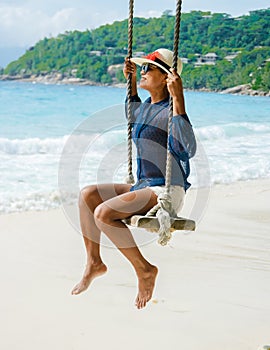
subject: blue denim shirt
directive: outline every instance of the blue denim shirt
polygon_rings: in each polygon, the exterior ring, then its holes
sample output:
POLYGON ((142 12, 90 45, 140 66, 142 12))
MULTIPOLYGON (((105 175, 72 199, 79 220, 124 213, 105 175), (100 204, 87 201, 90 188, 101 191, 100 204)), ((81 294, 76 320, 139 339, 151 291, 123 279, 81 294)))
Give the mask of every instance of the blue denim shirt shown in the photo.
MULTIPOLYGON (((169 98, 151 105, 151 97, 142 103, 138 95, 132 97, 132 137, 137 149, 137 180, 136 185, 132 186, 131 191, 143 188, 149 186, 158 186, 165 185, 166 170, 168 125, 169 105, 169 98)), ((171 185, 181 185, 186 191, 191 185, 187 180, 190 173, 190 168, 189 159, 194 156, 196 149, 196 140, 188 116, 186 114, 182 115, 173 116, 169 139, 169 149, 172 155, 172 170, 171 185)))

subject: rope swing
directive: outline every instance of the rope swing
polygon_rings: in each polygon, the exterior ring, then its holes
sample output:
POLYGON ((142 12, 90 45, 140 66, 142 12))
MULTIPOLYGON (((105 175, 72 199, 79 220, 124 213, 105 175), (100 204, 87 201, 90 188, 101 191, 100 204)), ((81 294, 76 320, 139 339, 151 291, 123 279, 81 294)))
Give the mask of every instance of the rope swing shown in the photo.
MULTIPOLYGON (((128 96, 127 107, 127 123, 128 127, 127 131, 128 137, 128 175, 125 181, 129 184, 133 184, 134 180, 132 168, 132 125, 131 121, 132 115, 132 105, 131 101, 132 89, 132 75, 133 74, 129 73, 127 84, 127 92, 128 96)), ((132 56, 133 31, 133 18, 134 4, 134 0, 130 0, 129 5, 129 10, 128 33, 128 58, 130 59, 132 56)))
MULTIPOLYGON (((125 220, 126 224, 136 227, 140 227, 152 232, 158 232, 159 236, 158 243, 164 246, 168 243, 172 236, 171 232, 178 230, 182 230, 195 231, 195 222, 192 220, 177 216, 172 206, 172 202, 170 194, 172 167, 172 155, 169 149, 169 136, 172 128, 173 108, 173 102, 171 97, 168 120, 168 129, 166 169, 165 184, 165 188, 164 192, 158 196, 158 203, 143 216, 139 215, 135 215, 125 220)), ((128 98, 127 102, 128 144, 128 170, 127 183, 134 183, 134 180, 132 172, 132 125, 131 121, 132 117, 131 100, 131 72, 128 77, 127 88, 127 92, 128 98)), ((175 19, 174 36, 173 67, 177 72, 178 51, 180 31, 182 0, 177 0, 177 3, 175 19)), ((128 58, 132 57, 133 24, 133 14, 134 0, 129 0, 129 15, 128 38, 128 58)))

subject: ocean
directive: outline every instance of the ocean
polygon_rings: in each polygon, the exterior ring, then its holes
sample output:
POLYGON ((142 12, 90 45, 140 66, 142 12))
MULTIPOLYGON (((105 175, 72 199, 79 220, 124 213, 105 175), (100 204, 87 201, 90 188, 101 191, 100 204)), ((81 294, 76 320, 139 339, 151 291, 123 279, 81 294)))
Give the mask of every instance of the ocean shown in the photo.
MULTIPOLYGON (((126 149, 126 126, 124 112, 125 89, 112 87, 61 85, 51 85, 17 82, 0 82, 0 194, 0 214, 31 210, 44 210, 61 207, 63 200, 63 193, 75 194, 79 189, 87 184, 111 181, 122 182, 127 172, 126 149)), ((191 162, 191 172, 190 181, 194 188, 204 186, 270 177, 270 100, 266 97, 239 96, 214 93, 186 91, 185 95, 187 111, 192 123, 199 145, 197 156, 191 162)), ((144 91, 140 91, 140 96, 144 99, 148 94, 144 91)))

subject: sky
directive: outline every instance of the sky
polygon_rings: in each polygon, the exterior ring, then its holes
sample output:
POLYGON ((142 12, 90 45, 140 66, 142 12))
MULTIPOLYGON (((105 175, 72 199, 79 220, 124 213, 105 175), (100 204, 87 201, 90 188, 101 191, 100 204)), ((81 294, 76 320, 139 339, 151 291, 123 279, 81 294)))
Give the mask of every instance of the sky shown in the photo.
MULTIPOLYGON (((93 29, 103 24, 110 23, 127 18, 129 2, 128 0, 0 0, 0 66, 4 66, 10 61, 17 58, 28 48, 44 37, 49 37, 75 29, 80 30, 93 29)), ((219 12, 231 14, 234 17, 246 14, 250 11, 270 7, 270 0, 183 0, 182 11, 189 12, 192 10, 205 10, 213 12, 219 12)), ((134 0, 134 16, 147 17, 159 17, 166 9, 174 11, 176 4, 176 0, 134 0)))

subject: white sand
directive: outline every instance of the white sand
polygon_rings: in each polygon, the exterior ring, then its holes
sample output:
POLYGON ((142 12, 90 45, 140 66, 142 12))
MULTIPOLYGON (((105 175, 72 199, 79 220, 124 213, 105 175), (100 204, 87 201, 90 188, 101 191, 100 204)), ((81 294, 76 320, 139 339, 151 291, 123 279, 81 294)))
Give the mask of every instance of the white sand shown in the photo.
MULTIPOLYGON (((71 296, 70 291, 81 276, 85 261, 84 250, 81 237, 72 228, 61 210, 46 212, 32 212, 0 216, 0 263, 1 285, 0 312, 0 347, 4 350, 82 350, 86 349, 111 350, 135 349, 226 350, 257 350, 260 345, 270 344, 270 180, 261 180, 224 186, 216 186, 212 189, 209 203, 204 216, 195 232, 188 234, 176 232, 169 247, 162 247, 154 243, 142 247, 142 251, 151 262, 159 266, 159 274, 153 299, 144 310, 137 310, 134 305, 136 294, 136 278, 130 265, 116 249, 103 248, 102 255, 109 268, 107 275, 96 280, 88 291, 78 296, 71 296)), ((194 191, 189 196, 191 202, 194 191)))

